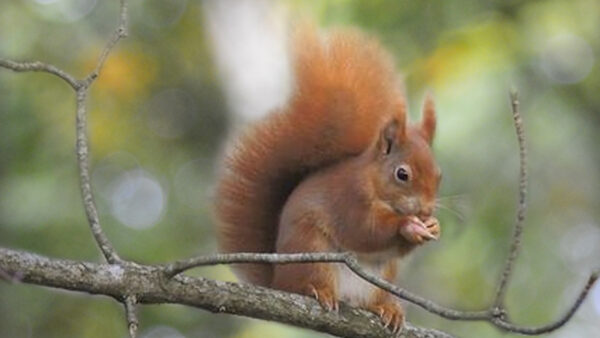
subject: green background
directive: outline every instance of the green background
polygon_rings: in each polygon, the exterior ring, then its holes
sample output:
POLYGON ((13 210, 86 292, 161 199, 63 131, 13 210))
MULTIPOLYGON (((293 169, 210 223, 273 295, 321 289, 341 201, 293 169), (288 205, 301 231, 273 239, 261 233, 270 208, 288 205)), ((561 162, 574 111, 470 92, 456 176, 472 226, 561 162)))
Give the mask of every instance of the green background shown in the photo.
MULTIPOLYGON (((538 325, 551 321, 569 306, 591 270, 600 267, 600 187, 599 183, 600 77, 600 2, 593 0, 553 1, 336 1, 244 2, 270 13, 285 13, 288 21, 306 17, 322 26, 355 26, 378 38, 394 57, 399 72, 403 73, 413 113, 418 112, 423 94, 429 88, 435 93, 438 110, 438 132, 434 148, 444 175, 440 196, 445 207, 437 212, 443 228, 441 241, 424 246, 406 260, 398 284, 442 304, 460 309, 479 309, 489 304, 506 254, 516 210, 518 157, 507 92, 513 86, 520 92, 530 160, 529 208, 522 253, 507 297, 511 318, 519 324, 538 325)), ((230 109, 225 76, 220 71, 206 23, 208 15, 202 1, 132 1, 130 8, 130 37, 119 44, 90 92, 89 113, 92 178, 104 229, 122 257, 145 263, 156 263, 216 251, 215 234, 210 214, 211 198, 220 153, 234 121, 245 121, 230 109)), ((53 257, 98 261, 102 260, 90 234, 80 200, 74 149, 74 92, 57 78, 39 73, 17 74, 0 68, 0 246, 31 251, 53 257)), ((91 70, 102 47, 116 24, 118 9, 117 1, 22 1, 0 1, 0 58, 46 61, 81 77, 91 70)), ((122 307, 111 299, 25 285, 0 283, 0 337, 126 337, 122 307)), ((141 337, 315 337, 316 333, 267 322, 226 315, 217 315, 179 305, 141 306, 141 337)), ((447 321, 408 304, 408 319, 418 325, 436 328, 464 337, 509 337, 485 323, 447 321)), ((600 289, 598 285, 571 322, 550 337, 600 337, 600 289)), ((191 272, 212 278, 235 280, 227 266, 191 272)))

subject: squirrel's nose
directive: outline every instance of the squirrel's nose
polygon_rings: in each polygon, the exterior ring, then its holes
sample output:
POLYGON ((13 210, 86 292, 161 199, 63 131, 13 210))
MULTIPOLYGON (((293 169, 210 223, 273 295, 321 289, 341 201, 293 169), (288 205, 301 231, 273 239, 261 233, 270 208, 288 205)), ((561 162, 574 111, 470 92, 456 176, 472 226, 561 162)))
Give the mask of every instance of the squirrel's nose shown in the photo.
POLYGON ((433 208, 429 207, 424 207, 426 208, 422 208, 420 212, 417 216, 421 221, 424 221, 431 217, 433 213, 433 208))

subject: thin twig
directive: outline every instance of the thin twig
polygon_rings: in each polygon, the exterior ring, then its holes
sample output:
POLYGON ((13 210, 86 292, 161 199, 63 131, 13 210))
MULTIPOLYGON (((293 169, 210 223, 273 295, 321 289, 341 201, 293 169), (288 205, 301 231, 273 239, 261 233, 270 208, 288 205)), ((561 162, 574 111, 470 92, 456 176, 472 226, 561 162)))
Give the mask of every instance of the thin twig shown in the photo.
POLYGON ((245 263, 274 263, 278 264, 299 263, 321 262, 344 263, 351 253, 303 253, 283 254, 261 253, 232 253, 230 254, 213 254, 205 256, 194 257, 189 259, 181 260, 164 265, 164 269, 166 273, 167 277, 171 278, 175 275, 193 268, 202 266, 226 264, 245 263))
MULTIPOLYGON (((92 83, 99 75, 110 53, 119 40, 127 36, 127 0, 120 0, 119 21, 118 25, 102 51, 92 72, 80 81, 68 73, 54 66, 40 62, 22 62, 0 59, 0 66, 17 72, 34 71, 45 72, 55 75, 69 84, 76 94, 76 151, 81 193, 85 211, 92 234, 96 242, 107 262, 113 264, 122 262, 116 251, 103 231, 100 224, 98 213, 91 186, 89 168, 89 151, 87 131, 87 108, 86 104, 88 91, 92 83)), ((135 296, 129 296, 124 299, 130 336, 134 338, 136 334, 138 324, 135 312, 136 302, 135 296)))
POLYGON ((66 82, 76 91, 82 87, 89 87, 99 75, 110 53, 115 45, 123 38, 127 37, 128 33, 128 29, 127 0, 120 0, 119 21, 118 26, 112 34, 102 51, 99 57, 95 67, 92 72, 87 75, 84 79, 80 81, 65 71, 53 65, 38 61, 28 62, 21 62, 5 59, 0 59, 0 67, 12 70, 18 72, 25 72, 29 71, 40 72, 45 72, 57 76, 66 82))
POLYGON ((512 324, 501 318, 496 317, 491 319, 491 322, 498 327, 506 331, 528 335, 539 335, 551 332, 565 325, 572 317, 583 302, 594 284, 598 278, 598 271, 589 277, 587 282, 570 308, 559 318, 549 324, 538 327, 525 327, 512 324))
POLYGON ((120 0, 119 23, 100 55, 93 71, 84 79, 80 81, 68 73, 52 65, 37 61, 33 62, 18 62, 4 59, 0 59, 0 67, 19 72, 33 71, 49 73, 59 77, 70 85, 76 91, 76 149, 81 191, 84 206, 89 225, 95 240, 108 263, 117 263, 122 261, 101 228, 96 205, 91 187, 89 169, 89 150, 87 132, 87 109, 86 104, 89 87, 98 76, 105 62, 113 48, 121 39, 127 36, 127 0, 120 0))
POLYGON ((100 224, 96 203, 95 203, 90 181, 89 168, 89 150, 87 132, 87 111, 86 104, 87 92, 90 86, 99 75, 108 56, 113 48, 119 40, 127 35, 127 5, 126 0, 120 0, 120 14, 118 26, 104 48, 99 57, 95 68, 82 82, 84 85, 77 90, 77 116, 76 129, 77 139, 76 148, 80 182, 80 187, 85 210, 92 233, 96 241, 106 260, 110 263, 120 263, 121 259, 104 233, 100 224))
POLYGON ((95 203, 90 181, 89 164, 89 150, 87 138, 87 120, 86 107, 87 91, 86 87, 82 87, 77 93, 76 126, 76 151, 80 182, 80 188, 84 206, 89 225, 95 240, 106 260, 110 263, 116 263, 122 261, 118 255, 102 229, 99 220, 97 208, 95 203))
POLYGON ((526 144, 522 118, 519 109, 519 101, 517 91, 513 89, 510 93, 511 106, 514 124, 518 141, 520 166, 519 175, 519 198, 517 214, 517 218, 515 222, 513 235, 508 258, 498 284, 494 305, 495 311, 498 316, 503 316, 504 310, 504 300, 508 283, 509 283, 513 268, 514 263, 519 253, 521 246, 521 240, 523 228, 523 224, 527 207, 526 203, 528 175, 527 170, 527 159, 526 144))
POLYGON ((126 318, 128 325, 128 329, 130 338, 136 338, 139 322, 137 316, 137 297, 134 295, 127 295, 124 300, 124 305, 126 314, 126 318))
POLYGON ((249 263, 264 263, 279 264, 302 263, 326 262, 333 263, 343 263, 361 278, 401 298, 417 305, 428 311, 448 319, 457 320, 477 320, 486 319, 490 317, 489 311, 460 311, 446 308, 431 301, 423 298, 390 283, 377 276, 370 273, 361 267, 354 254, 345 252, 347 253, 305 253, 283 254, 255 253, 247 253, 215 254, 206 256, 202 256, 167 264, 163 266, 167 276, 171 277, 184 271, 193 268, 202 266, 222 264, 249 263))
POLYGON ((118 27, 114 31, 106 44, 99 57, 95 67, 91 73, 82 81, 88 88, 99 75, 105 63, 105 62, 113 48, 121 39, 127 37, 128 32, 127 25, 128 27, 127 4, 126 0, 120 0, 120 10, 118 27))
POLYGON ((491 315, 488 310, 474 311, 462 311, 444 307, 432 301, 412 293, 389 282, 375 275, 370 273, 363 269, 354 257, 350 257, 346 259, 346 265, 357 275, 363 279, 376 286, 387 291, 400 298, 410 302, 430 312, 447 319, 454 320, 463 320, 468 321, 481 320, 485 320, 489 319, 491 315))
POLYGON ((115 263, 122 262, 120 258, 103 231, 99 220, 98 213, 91 186, 89 171, 89 150, 87 132, 87 110, 86 105, 87 91, 92 83, 99 75, 105 62, 113 48, 119 41, 119 40, 127 35, 127 4, 125 0, 120 0, 120 13, 118 26, 113 33, 100 55, 94 69, 82 82, 85 85, 77 91, 77 119, 76 128, 77 140, 76 147, 80 181, 80 187, 85 210, 92 233, 96 241, 106 260, 110 263, 115 263))
POLYGON ((29 62, 20 62, 4 59, 0 59, 0 67, 12 70, 16 72, 26 72, 30 71, 35 72, 45 72, 56 76, 65 81, 69 86, 75 90, 78 90, 81 86, 80 82, 71 75, 57 67, 53 65, 47 64, 39 61, 29 62))

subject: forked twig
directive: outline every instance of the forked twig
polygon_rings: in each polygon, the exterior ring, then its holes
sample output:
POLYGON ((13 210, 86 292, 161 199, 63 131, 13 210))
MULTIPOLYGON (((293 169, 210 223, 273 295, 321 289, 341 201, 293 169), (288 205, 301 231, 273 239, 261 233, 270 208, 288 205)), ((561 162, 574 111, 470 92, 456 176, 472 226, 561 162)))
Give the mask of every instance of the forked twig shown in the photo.
POLYGON ((88 87, 92 84, 94 80, 98 77, 103 67, 105 62, 113 48, 121 39, 127 37, 128 33, 128 24, 127 5, 126 0, 120 0, 120 10, 118 27, 114 31, 106 44, 99 57, 95 67, 91 73, 82 81, 88 87))
POLYGON ((91 186, 89 168, 89 145, 87 133, 87 97, 90 86, 98 76, 105 62, 113 48, 119 41, 127 35, 127 0, 120 0, 120 13, 118 26, 102 51, 92 72, 82 80, 78 80, 67 72, 55 66, 38 61, 32 62, 18 62, 0 58, 0 67, 19 72, 33 71, 38 72, 45 72, 57 76, 69 84, 76 94, 76 151, 81 193, 85 211, 92 234, 105 259, 111 264, 121 262, 120 258, 102 229, 99 220, 97 208, 91 186))
POLYGON ((89 150, 87 132, 87 108, 86 104, 87 92, 93 82, 98 76, 108 56, 118 41, 127 35, 127 4, 126 0, 120 0, 120 17, 118 26, 102 51, 95 68, 85 79, 81 80, 83 86, 77 89, 76 139, 77 137, 76 148, 80 182, 80 187, 85 210, 92 233, 106 260, 110 263, 120 263, 121 259, 103 231, 99 220, 97 208, 91 186, 89 170, 89 150))

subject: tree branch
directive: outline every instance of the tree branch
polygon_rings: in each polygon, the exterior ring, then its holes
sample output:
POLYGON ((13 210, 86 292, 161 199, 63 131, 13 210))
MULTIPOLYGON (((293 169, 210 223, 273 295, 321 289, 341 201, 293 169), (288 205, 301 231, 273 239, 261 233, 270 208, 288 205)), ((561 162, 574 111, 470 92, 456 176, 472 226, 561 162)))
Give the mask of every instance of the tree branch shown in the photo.
POLYGON ((487 309, 478 311, 462 311, 444 307, 432 301, 412 293, 368 272, 360 266, 354 255, 350 253, 308 253, 286 254, 244 253, 234 253, 232 254, 216 254, 197 257, 162 265, 162 270, 166 278, 171 278, 185 270, 201 266, 222 264, 247 263, 270 263, 281 264, 318 262, 343 263, 362 279, 400 298, 410 302, 432 313, 444 318, 452 320, 475 321, 486 321, 503 330, 528 335, 537 335, 553 331, 563 326, 572 316, 583 302, 598 277, 598 272, 592 273, 587 282, 574 303, 565 314, 549 324, 539 327, 529 327, 515 325, 508 321, 505 310, 500 311, 492 304, 487 309))
POLYGON ((572 305, 563 315, 553 322, 539 327, 523 327, 511 324, 502 318, 493 318, 492 321, 497 327, 507 331, 529 335, 539 335, 553 331, 561 327, 569 321, 583 302, 592 287, 598 278, 599 272, 592 273, 584 287, 572 305))
POLYGON ((85 211, 92 234, 105 259, 110 263, 117 263, 122 261, 101 227, 97 209, 92 190, 89 171, 89 151, 87 131, 87 99, 88 91, 94 80, 98 77, 103 66, 114 46, 123 38, 127 36, 127 29, 128 21, 126 0, 120 0, 119 23, 100 55, 93 70, 82 80, 78 80, 68 73, 54 66, 40 62, 18 62, 0 58, 0 66, 18 72, 35 71, 46 72, 57 76, 65 81, 75 90, 76 96, 76 147, 77 161, 79 172, 80 188, 85 211))
POLYGON ((103 231, 100 224, 98 213, 91 186, 89 168, 89 152, 87 132, 87 113, 86 109, 87 91, 87 87, 83 87, 77 90, 76 125, 76 147, 77 161, 79 172, 80 187, 84 208, 93 237, 108 263, 116 263, 121 261, 114 248, 103 231))
POLYGON ((510 90, 511 109, 518 142, 520 166, 519 173, 519 198, 517 214, 517 218, 514 227, 513 235, 508 257, 503 271, 498 283, 498 286, 494 303, 494 311, 499 315, 504 316, 504 301, 507 287, 512 273, 512 269, 520 250, 523 227, 527 205, 526 206, 527 186, 528 177, 527 170, 527 155, 523 123, 519 109, 519 105, 518 92, 514 89, 510 90))
POLYGON ((273 263, 278 264, 324 262, 335 263, 343 263, 361 278, 380 288, 385 290, 430 312, 445 318, 455 320, 484 320, 490 318, 490 313, 488 310, 480 311, 462 311, 446 308, 386 281, 379 277, 368 272, 362 268, 353 254, 349 253, 307 253, 285 254, 243 253, 235 253, 231 254, 216 254, 197 257, 185 260, 177 261, 163 266, 167 277, 171 277, 186 270, 200 266, 224 264, 247 263, 273 263))
POLYGON ((128 324, 128 329, 130 338, 136 338, 137 334, 137 330, 139 325, 139 322, 137 316, 137 297, 134 295, 129 295, 125 297, 124 303, 123 301, 126 314, 126 320, 128 324))
MULTIPOLYGON (((165 269, 161 266, 151 266, 125 262, 119 265, 103 264, 48 258, 30 253, 0 248, 0 269, 12 276, 19 275, 22 282, 113 297, 122 303, 129 295, 136 295, 138 303, 151 304, 171 303, 186 305, 203 309, 216 313, 227 313, 280 322, 344 337, 368 337, 376 338, 392 336, 391 332, 383 326, 380 319, 372 313, 342 304, 338 313, 324 310, 317 301, 312 298, 251 285, 217 281, 203 278, 178 275, 171 278, 165 278, 165 269)), ((435 330, 416 328, 408 324, 398 337, 410 338, 439 337, 450 337, 449 335, 435 330)))
POLYGON ((98 77, 103 66, 110 53, 119 40, 127 35, 127 4, 126 0, 120 0, 120 16, 118 26, 104 48, 99 57, 95 68, 86 78, 82 80, 83 86, 77 89, 76 128, 76 148, 80 182, 81 193, 89 225, 95 240, 108 263, 119 263, 121 259, 107 237, 104 233, 100 224, 98 213, 91 186, 89 170, 89 156, 87 130, 87 109, 86 104, 87 92, 94 80, 98 77))
POLYGON ((4 59, 0 59, 0 67, 12 70, 16 72, 45 72, 56 76, 65 81, 69 86, 77 91, 82 84, 71 75, 55 66, 38 61, 30 62, 17 62, 12 60, 4 59))
POLYGON ((103 67, 105 62, 113 48, 121 39, 127 37, 128 33, 127 25, 128 26, 127 4, 126 0, 120 0, 120 8, 119 21, 118 26, 112 34, 101 53, 99 57, 96 65, 94 69, 83 81, 86 87, 89 87, 93 82, 99 75, 103 67))

